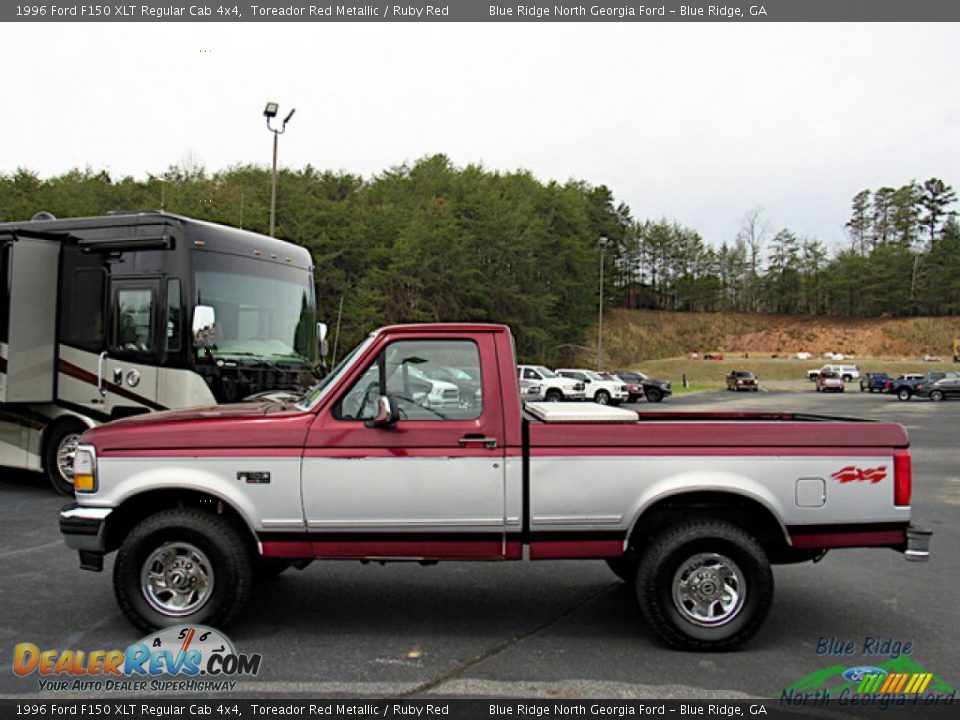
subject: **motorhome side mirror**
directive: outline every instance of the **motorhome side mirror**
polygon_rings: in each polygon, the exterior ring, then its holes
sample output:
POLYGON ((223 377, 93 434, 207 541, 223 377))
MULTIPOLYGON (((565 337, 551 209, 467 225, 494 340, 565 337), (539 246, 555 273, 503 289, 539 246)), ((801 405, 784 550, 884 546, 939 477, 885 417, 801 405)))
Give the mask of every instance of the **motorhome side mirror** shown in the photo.
POLYGON ((381 395, 377 399, 375 416, 371 419, 366 421, 365 425, 369 428, 374 428, 391 429, 395 427, 400 418, 399 409, 394 398, 389 395, 381 395))
POLYGON ((327 340, 328 330, 327 324, 322 322, 317 322, 317 329, 318 353, 320 357, 326 357, 329 352, 329 345, 327 340))
POLYGON ((216 348, 215 310, 212 306, 198 305, 194 311, 192 329, 194 341, 194 346, 198 348, 216 348))

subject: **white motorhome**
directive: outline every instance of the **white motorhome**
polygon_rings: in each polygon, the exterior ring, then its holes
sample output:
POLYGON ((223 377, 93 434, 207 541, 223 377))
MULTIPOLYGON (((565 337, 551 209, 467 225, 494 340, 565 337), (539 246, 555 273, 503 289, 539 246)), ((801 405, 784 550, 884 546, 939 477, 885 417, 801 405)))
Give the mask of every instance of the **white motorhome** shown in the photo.
POLYGON ((313 383, 318 348, 312 258, 307 250, 260 234, 154 211, 57 220, 48 215, 25 222, 0 225, 0 465, 45 472, 58 492, 72 494, 72 459, 80 434, 98 423, 150 411, 233 402, 269 392, 299 393, 313 383))

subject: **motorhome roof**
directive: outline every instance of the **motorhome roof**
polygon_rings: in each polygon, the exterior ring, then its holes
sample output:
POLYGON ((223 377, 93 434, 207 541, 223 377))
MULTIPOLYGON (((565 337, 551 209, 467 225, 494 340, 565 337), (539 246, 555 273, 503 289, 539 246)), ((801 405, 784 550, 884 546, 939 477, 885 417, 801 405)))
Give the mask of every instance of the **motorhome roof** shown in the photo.
POLYGON ((312 270, 313 264, 308 250, 290 243, 246 230, 160 211, 134 211, 130 212, 114 212, 99 216, 0 223, 0 235, 27 235, 52 238, 59 236, 75 238, 80 244, 103 250, 110 249, 112 240, 123 240, 124 250, 140 246, 146 249, 170 233, 159 230, 163 226, 182 229, 184 242, 198 249, 255 257, 261 260, 281 263, 312 270), (132 236, 129 231, 136 228, 132 236))

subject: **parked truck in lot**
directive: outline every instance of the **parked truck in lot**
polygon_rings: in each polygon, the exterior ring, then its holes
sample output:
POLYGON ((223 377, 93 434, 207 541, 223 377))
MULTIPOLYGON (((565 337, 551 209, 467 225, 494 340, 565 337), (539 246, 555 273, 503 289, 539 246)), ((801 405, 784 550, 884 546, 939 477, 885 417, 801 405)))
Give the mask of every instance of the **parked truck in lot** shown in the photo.
POLYGON ((773 564, 815 560, 831 549, 862 547, 894 549, 912 560, 926 560, 930 533, 911 526, 911 463, 906 432, 899 424, 774 413, 641 413, 593 404, 521 403, 511 334, 504 325, 438 324, 388 327, 371 334, 320 383, 296 403, 250 403, 139 416, 96 427, 84 435, 75 456, 76 501, 60 510, 60 528, 67 545, 79 552, 81 568, 101 571, 105 554, 117 551, 112 578, 119 607, 140 630, 189 623, 223 626, 238 617, 256 578, 317 559, 397 561, 598 559, 635 588, 642 614, 668 643, 685 649, 731 649, 749 639, 762 625, 773 600, 773 564), (480 381, 479 403, 435 406, 416 396, 411 369, 431 364, 460 369, 480 381))
POLYGON ((99 422, 159 410, 237 401, 261 392, 302 392, 314 383, 317 343, 312 259, 305 249, 254 233, 161 212, 131 212, 86 218, 52 219, 0 224, 0 465, 45 472, 56 490, 72 495, 72 458, 80 434, 99 422), (191 339, 190 325, 204 330, 196 345, 191 339))

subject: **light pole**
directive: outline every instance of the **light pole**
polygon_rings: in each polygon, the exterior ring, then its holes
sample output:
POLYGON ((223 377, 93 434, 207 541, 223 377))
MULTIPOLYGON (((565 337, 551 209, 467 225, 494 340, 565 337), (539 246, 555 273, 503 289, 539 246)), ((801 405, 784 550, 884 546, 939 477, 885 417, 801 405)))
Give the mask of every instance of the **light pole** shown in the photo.
POLYGON ((273 150, 271 195, 269 236, 273 237, 275 232, 276 189, 277 185, 277 163, 278 141, 279 135, 284 133, 287 124, 290 120, 295 112, 295 108, 291 110, 287 116, 283 119, 281 128, 276 129, 271 126, 271 120, 277 116, 279 107, 277 103, 269 102, 266 105, 263 113, 266 119, 267 127, 273 134, 273 150))
POLYGON ((596 369, 601 371, 602 361, 602 343, 603 321, 604 270, 604 255, 608 242, 607 236, 600 236, 598 243, 600 251, 599 294, 598 336, 597 339, 597 350, 596 369))

